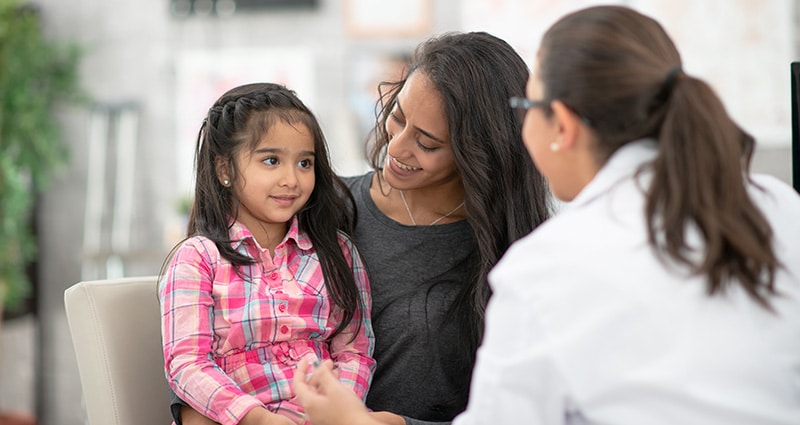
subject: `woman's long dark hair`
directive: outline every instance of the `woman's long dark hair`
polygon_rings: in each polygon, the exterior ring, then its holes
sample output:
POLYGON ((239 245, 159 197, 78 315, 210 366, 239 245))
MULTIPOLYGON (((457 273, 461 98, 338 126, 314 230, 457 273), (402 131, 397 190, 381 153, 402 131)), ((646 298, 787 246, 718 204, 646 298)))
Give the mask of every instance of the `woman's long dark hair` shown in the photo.
POLYGON ((232 188, 239 177, 235 157, 243 149, 253 150, 278 120, 291 125, 302 125, 308 128, 314 139, 315 156, 314 161, 315 187, 306 204, 297 214, 300 228, 308 234, 320 260, 327 290, 334 304, 343 310, 343 319, 332 336, 339 334, 351 320, 360 304, 360 297, 352 272, 339 244, 338 230, 352 235, 355 219, 355 204, 351 192, 331 168, 326 141, 318 122, 312 113, 292 91, 281 85, 269 83, 255 83, 237 87, 222 95, 209 110, 198 135, 195 158, 196 178, 194 200, 188 221, 187 236, 205 236, 214 242, 223 257, 238 266, 253 265, 257 260, 239 253, 232 248, 229 231, 238 211, 238 201, 232 188), (222 185, 218 178, 216 164, 221 159, 226 163, 231 183, 228 187, 222 185))
POLYGON ((666 32, 655 20, 623 6, 597 6, 566 15, 544 35, 540 51, 540 74, 546 99, 559 100, 590 122, 597 139, 597 159, 601 165, 620 147, 639 138, 650 137, 658 140, 659 154, 652 166, 654 177, 647 194, 646 213, 650 243, 662 257, 670 258, 689 267, 694 273, 707 276, 709 294, 721 293, 735 281, 762 306, 770 308, 768 296, 775 292, 774 279, 779 264, 772 245, 772 230, 761 212, 747 194, 746 177, 754 147, 754 139, 737 125, 727 113, 721 101, 706 83, 683 72, 680 55, 666 32), (702 259, 697 261, 686 238, 688 227, 697 227, 705 243, 702 259))
POLYGON ((377 125, 374 130, 369 156, 372 167, 377 170, 382 168, 390 138, 386 130, 386 124, 397 101, 397 94, 413 72, 423 73, 431 80, 442 96, 455 162, 464 185, 466 216, 477 242, 478 251, 474 263, 463 265, 472 269, 472 278, 463 285, 453 307, 453 318, 466 336, 461 351, 472 360, 482 337, 484 313, 490 294, 487 278, 488 273, 512 243, 526 235, 551 215, 550 193, 546 181, 532 163, 522 144, 520 120, 507 104, 511 96, 524 96, 529 71, 525 63, 507 42, 484 32, 448 33, 430 39, 418 46, 405 77, 399 81, 381 83, 377 125))

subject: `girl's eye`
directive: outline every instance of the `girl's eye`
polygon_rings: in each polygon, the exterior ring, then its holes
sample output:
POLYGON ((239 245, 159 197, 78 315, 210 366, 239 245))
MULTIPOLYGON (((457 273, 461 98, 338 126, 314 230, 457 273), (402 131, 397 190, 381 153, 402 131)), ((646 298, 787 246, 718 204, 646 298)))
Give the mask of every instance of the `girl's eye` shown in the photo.
POLYGON ((266 157, 262 162, 267 165, 277 165, 278 163, 278 158, 276 157, 266 157))
POLYGON ((298 165, 302 168, 308 169, 313 167, 313 161, 310 159, 304 159, 299 162, 298 165))

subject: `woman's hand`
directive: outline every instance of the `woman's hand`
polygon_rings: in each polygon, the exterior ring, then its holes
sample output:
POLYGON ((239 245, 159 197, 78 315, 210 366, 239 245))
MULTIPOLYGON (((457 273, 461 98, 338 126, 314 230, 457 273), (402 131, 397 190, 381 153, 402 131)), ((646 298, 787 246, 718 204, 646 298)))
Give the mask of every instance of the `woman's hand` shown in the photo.
POLYGON ((336 378, 332 370, 333 362, 329 360, 325 361, 313 371, 312 375, 308 379, 309 367, 309 359, 303 358, 298 364, 293 380, 294 390, 298 400, 305 410, 306 419, 314 425, 382 425, 381 422, 371 417, 362 401, 348 388, 340 383, 336 378))
POLYGON ((386 411, 380 411, 378 412, 371 412, 370 414, 373 419, 376 419, 382 423, 388 425, 406 425, 405 418, 399 415, 386 411))

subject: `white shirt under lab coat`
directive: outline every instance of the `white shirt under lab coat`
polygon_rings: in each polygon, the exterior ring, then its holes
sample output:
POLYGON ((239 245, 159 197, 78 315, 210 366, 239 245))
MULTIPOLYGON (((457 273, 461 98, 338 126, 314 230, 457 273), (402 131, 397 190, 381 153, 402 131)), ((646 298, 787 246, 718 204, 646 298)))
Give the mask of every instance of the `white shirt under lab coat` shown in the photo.
POLYGON ((630 172, 657 155, 654 141, 640 141, 619 149, 582 193, 556 216, 512 246, 489 276, 494 293, 487 310, 486 331, 475 369, 468 409, 454 421, 454 425, 587 423, 625 425, 733 425, 800 424, 800 198, 791 187, 769 176, 752 177, 765 191, 751 187, 750 194, 773 227, 776 251, 785 268, 778 273, 776 283, 782 297, 772 299, 777 315, 764 310, 735 285, 723 295, 707 296, 705 280, 663 266, 648 246, 644 215, 644 196, 630 172))

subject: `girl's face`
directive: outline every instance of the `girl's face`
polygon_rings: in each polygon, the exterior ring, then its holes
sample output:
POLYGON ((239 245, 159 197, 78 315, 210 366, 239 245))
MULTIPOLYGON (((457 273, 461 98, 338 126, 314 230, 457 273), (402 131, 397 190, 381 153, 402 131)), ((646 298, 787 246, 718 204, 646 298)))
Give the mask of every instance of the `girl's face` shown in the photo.
POLYGON ((286 231, 286 224, 307 202, 315 186, 315 175, 314 168, 315 152, 313 135, 304 124, 298 123, 293 125, 277 119, 252 152, 245 148, 235 157, 239 175, 234 190, 239 201, 238 220, 251 231, 263 247, 263 236, 267 236, 268 240, 273 240, 279 235, 281 239, 286 231))
POLYGON ((394 188, 402 190, 410 190, 438 186, 455 181, 461 181, 453 153, 444 106, 440 93, 424 72, 416 71, 410 75, 396 99, 396 103, 386 124, 386 129, 390 139, 383 171, 383 175, 388 184, 394 188))

